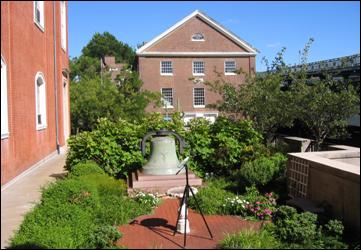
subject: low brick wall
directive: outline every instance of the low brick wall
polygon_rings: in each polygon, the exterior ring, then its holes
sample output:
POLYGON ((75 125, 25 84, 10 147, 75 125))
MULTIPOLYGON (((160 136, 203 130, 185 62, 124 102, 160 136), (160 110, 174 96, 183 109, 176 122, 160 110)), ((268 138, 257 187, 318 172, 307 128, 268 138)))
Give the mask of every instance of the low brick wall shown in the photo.
POLYGON ((360 149, 346 146, 333 146, 334 151, 328 151, 304 153, 288 153, 289 158, 287 167, 288 187, 289 196, 295 198, 300 197, 312 200, 317 203, 325 201, 332 206, 332 214, 337 218, 341 220, 347 225, 355 229, 360 232, 360 165, 359 161, 360 155, 360 149))

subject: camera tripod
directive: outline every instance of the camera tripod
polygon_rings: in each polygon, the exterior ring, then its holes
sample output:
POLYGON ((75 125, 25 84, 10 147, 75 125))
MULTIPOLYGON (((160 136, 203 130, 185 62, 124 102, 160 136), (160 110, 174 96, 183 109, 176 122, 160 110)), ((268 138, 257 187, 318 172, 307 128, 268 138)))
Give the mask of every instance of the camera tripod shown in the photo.
POLYGON ((190 191, 195 201, 196 206, 200 212, 200 213, 209 233, 211 238, 213 239, 213 236, 207 223, 200 207, 192 189, 189 185, 188 170, 187 162, 189 159, 189 157, 187 157, 179 164, 180 168, 180 169, 176 174, 176 175, 180 173, 180 171, 184 169, 185 167, 186 175, 186 183, 182 198, 180 202, 176 224, 176 227, 174 231, 173 236, 175 235, 177 231, 177 227, 180 217, 182 211, 183 205, 185 206, 184 231, 184 248, 186 245, 187 223, 188 215, 188 211, 189 191, 190 191))

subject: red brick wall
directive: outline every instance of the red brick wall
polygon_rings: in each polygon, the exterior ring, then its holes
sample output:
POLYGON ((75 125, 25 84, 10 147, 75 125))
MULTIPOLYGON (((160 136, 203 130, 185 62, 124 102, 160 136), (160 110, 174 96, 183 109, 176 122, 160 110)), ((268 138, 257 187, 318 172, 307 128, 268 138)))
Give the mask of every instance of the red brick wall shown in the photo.
MULTIPOLYGON (((33 11, 33 1, 21 2, 1 1, 1 53, 6 62, 7 66, 9 129, 9 137, 1 140, 1 184, 4 184, 56 150, 55 121, 54 72, 53 37, 53 2, 44 1, 45 29, 43 33, 34 22, 33 11), (46 83, 46 92, 47 128, 42 130, 36 130, 35 83, 35 76, 38 72, 42 72, 46 83)), ((62 68, 68 68, 68 53, 61 50, 60 27, 60 2, 56 2, 56 13, 57 65, 59 122, 59 143, 64 146, 62 92, 62 68)))
POLYGON ((199 18, 197 17, 193 17, 185 23, 176 29, 158 42, 151 46, 145 51, 170 51, 175 52, 182 51, 180 52, 189 51, 202 51, 233 52, 235 51, 240 52, 244 52, 245 50, 239 46, 199 18), (191 41, 192 34, 200 32, 205 36, 205 41, 199 42, 191 41))
MULTIPOLYGON (((196 112, 209 111, 212 109, 200 108, 193 108, 193 88, 198 87, 205 87, 205 100, 206 104, 214 103, 220 98, 217 94, 209 90, 203 83, 195 83, 188 79, 194 77, 192 73, 192 60, 203 60, 205 67, 205 76, 195 76, 198 78, 202 78, 206 81, 213 81, 217 79, 220 79, 214 71, 215 70, 221 73, 221 78, 228 82, 236 84, 244 83, 244 75, 224 75, 224 60, 236 60, 236 68, 242 68, 245 72, 249 72, 250 63, 254 68, 254 63, 249 57, 237 58, 169 58, 149 57, 151 58, 139 57, 139 66, 140 76, 143 81, 143 88, 160 93, 161 88, 173 88, 173 99, 175 110, 178 98, 183 112, 196 112), (173 76, 166 76, 160 75, 160 61, 164 60, 172 60, 173 76)), ((162 109, 154 108, 151 104, 147 109, 147 111, 161 111, 162 109)))
MULTIPOLYGON (((236 84, 243 84, 245 79, 243 75, 224 75, 224 64, 225 60, 235 60, 237 69, 242 68, 242 70, 248 73, 255 73, 255 56, 231 57, 179 57, 158 57, 154 56, 150 57, 142 56, 138 56, 138 67, 143 84, 144 89, 160 92, 162 88, 173 88, 173 102, 176 109, 178 99, 180 102, 181 110, 185 112, 193 112, 214 111, 214 110, 203 108, 193 108, 193 88, 198 87, 204 87, 204 84, 195 84, 188 78, 193 77, 192 70, 192 61, 200 59, 204 61, 205 65, 205 76, 198 76, 206 81, 213 81, 219 78, 214 70, 221 73, 221 78, 228 82, 236 84), (160 73, 160 60, 172 61, 173 71, 173 76, 162 76, 160 73)), ((193 17, 153 45, 146 49, 145 52, 241 52, 246 52, 246 50, 238 45, 206 23, 198 17, 193 17), (199 32, 203 33, 206 41, 191 41, 191 36, 199 32)), ((215 103, 220 97, 213 92, 209 91, 205 88, 205 104, 215 103)), ((151 104, 146 111, 160 111, 164 112, 164 108, 155 108, 151 104)))

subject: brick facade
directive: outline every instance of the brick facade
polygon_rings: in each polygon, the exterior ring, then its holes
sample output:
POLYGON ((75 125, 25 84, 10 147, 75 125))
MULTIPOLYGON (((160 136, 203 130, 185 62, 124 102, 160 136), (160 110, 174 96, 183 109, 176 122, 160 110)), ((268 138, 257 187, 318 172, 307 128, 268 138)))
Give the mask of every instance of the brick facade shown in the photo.
MULTIPOLYGON (((68 42, 63 50, 61 43, 61 2, 55 2, 56 31, 53 27, 53 2, 44 1, 44 27, 43 31, 34 21, 34 2, 1 1, 1 55, 6 64, 7 82, 8 116, 8 122, 9 132, 7 136, 1 139, 1 185, 6 183, 57 150, 56 131, 56 111, 54 69, 55 67, 57 85, 58 131, 58 140, 59 146, 64 146, 70 130, 68 63, 68 42), (36 123, 35 76, 40 71, 44 77, 46 94, 46 128, 37 130, 36 123), (54 33, 56 33, 56 46, 55 51, 56 65, 54 65, 54 33)), ((66 38, 68 37, 67 4, 65 2, 66 16, 66 38)))
MULTIPOLYGON (((231 60, 236 62, 236 67, 252 75, 255 71, 255 59, 256 51, 244 42, 245 46, 240 45, 235 38, 222 30, 225 29, 202 13, 196 11, 186 18, 184 22, 180 21, 181 25, 167 31, 144 46, 137 51, 138 59, 138 69, 143 83, 143 88, 153 91, 160 92, 162 88, 172 88, 173 92, 173 107, 168 111, 183 111, 189 117, 217 114, 218 111, 203 107, 202 108, 194 107, 194 99, 193 94, 194 88, 204 88, 205 92, 205 105, 214 103, 220 98, 216 93, 212 92, 201 82, 195 83, 189 78, 200 78, 204 81, 213 81, 221 78, 228 82, 235 84, 243 84, 245 79, 243 75, 231 75, 225 74, 224 65, 226 61, 231 60), (204 76, 194 76, 192 61, 204 61, 204 76), (161 61, 172 61, 173 75, 163 75, 160 73, 161 69, 161 61), (192 36, 196 33, 201 33, 204 37, 204 41, 192 41, 192 36), (218 76, 216 72, 221 73, 218 76)), ((158 111, 164 113, 164 108, 156 108, 150 104, 146 111, 158 111)))

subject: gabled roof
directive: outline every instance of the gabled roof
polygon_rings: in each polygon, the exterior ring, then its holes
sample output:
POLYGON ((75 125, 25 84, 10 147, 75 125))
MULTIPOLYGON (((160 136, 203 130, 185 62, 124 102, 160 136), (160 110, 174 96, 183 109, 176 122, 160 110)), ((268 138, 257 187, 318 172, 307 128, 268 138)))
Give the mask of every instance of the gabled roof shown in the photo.
POLYGON ((162 33, 150 41, 145 44, 136 51, 136 54, 141 55, 148 48, 176 29, 193 17, 197 16, 198 17, 200 18, 212 27, 217 30, 237 44, 243 48, 247 50, 247 52, 256 54, 259 51, 251 45, 233 33, 228 30, 218 23, 209 17, 198 10, 196 10, 190 14, 162 33))

